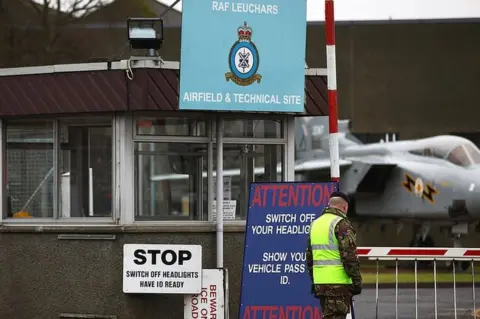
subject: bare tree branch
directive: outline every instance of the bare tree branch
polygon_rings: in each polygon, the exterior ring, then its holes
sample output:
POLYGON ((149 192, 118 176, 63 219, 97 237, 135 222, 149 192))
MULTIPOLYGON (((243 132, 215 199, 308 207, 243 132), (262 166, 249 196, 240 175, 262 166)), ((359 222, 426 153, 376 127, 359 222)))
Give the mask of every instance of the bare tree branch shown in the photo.
POLYGON ((30 1, 30 4, 32 8, 36 11, 38 15, 41 15, 41 5, 33 1, 30 1))
POLYGON ((74 16, 78 19, 83 17, 98 9, 102 7, 106 4, 106 1, 100 0, 70 0, 70 5, 65 8, 64 12, 68 12, 68 16, 74 16))
MULTIPOLYGON (((93 12, 113 0, 15 0, 25 4, 25 12, 19 12, 26 17, 21 22, 13 21, 7 10, 3 10, 4 6, 0 6, 0 26, 4 34, 1 39, 6 46, 0 46, 0 57, 8 57, 2 61, 2 66, 9 65, 26 65, 41 64, 53 62, 58 63, 68 63, 80 59, 77 41, 83 37, 80 33, 73 32, 69 26, 76 24, 93 12)), ((0 0, 0 5, 5 3, 0 0)))

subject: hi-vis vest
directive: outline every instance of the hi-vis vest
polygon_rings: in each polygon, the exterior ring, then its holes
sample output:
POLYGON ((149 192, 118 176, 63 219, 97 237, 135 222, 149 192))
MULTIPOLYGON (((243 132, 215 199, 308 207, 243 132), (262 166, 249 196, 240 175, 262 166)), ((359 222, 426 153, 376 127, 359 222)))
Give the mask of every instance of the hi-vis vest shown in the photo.
POLYGON ((310 239, 313 257, 313 274, 314 284, 351 284, 352 282, 351 278, 347 275, 342 264, 338 246, 338 241, 334 233, 335 227, 343 218, 333 214, 328 213, 324 213, 311 224, 310 235, 310 239))

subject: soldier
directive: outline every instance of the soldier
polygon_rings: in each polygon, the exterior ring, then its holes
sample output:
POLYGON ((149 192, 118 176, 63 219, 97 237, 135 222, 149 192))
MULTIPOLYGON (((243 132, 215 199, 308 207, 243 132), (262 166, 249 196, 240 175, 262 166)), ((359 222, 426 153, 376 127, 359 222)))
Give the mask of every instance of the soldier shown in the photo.
POLYGON ((356 243, 356 232, 346 216, 348 210, 349 200, 348 196, 341 192, 333 192, 330 197, 329 206, 325 208, 321 216, 312 222, 306 255, 307 264, 312 282, 312 293, 319 299, 324 319, 345 319, 349 311, 352 296, 360 294, 362 290, 362 281, 356 243))

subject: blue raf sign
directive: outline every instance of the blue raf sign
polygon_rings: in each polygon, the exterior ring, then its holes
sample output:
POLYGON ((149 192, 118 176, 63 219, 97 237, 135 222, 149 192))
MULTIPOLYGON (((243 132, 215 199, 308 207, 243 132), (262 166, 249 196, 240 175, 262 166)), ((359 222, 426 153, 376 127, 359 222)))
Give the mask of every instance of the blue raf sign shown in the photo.
POLYGON ((294 182, 290 183, 253 183, 250 188, 249 205, 244 253, 240 309, 239 319, 272 318, 322 319, 319 300, 311 294, 311 282, 306 265, 306 250, 311 222, 320 215, 324 207, 328 205, 330 194, 338 188, 337 184, 332 182, 318 183, 294 182))
POLYGON ((304 112, 304 106, 306 23, 306 0, 295 1, 289 0, 253 0, 249 1, 183 0, 182 9, 182 28, 179 109, 185 110, 243 111, 260 112, 304 112))

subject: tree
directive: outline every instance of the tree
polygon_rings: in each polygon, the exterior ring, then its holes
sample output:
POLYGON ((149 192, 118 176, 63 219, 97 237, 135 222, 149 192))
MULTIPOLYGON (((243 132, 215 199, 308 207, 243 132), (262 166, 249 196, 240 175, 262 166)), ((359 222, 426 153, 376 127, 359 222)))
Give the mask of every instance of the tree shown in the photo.
POLYGON ((105 0, 0 0, 0 27, 4 31, 0 31, 0 39, 7 45, 0 47, 0 67, 26 66, 30 65, 68 63, 77 61, 82 58, 76 42, 76 36, 82 31, 71 27, 79 23, 92 12, 112 1, 105 0))

